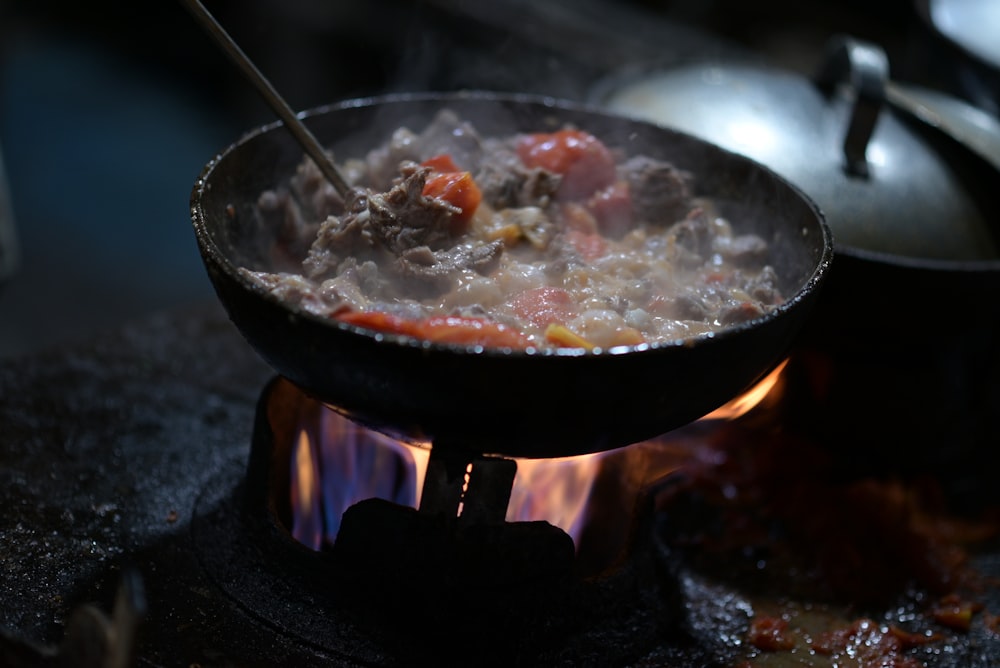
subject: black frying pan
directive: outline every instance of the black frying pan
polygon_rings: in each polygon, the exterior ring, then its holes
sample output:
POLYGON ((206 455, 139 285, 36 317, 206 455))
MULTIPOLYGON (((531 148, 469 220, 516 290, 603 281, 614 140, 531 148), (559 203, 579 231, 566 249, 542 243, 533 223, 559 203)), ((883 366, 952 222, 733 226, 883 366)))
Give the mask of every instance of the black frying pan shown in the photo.
POLYGON ((260 193, 286 180, 302 159, 302 149, 280 122, 255 130, 224 150, 205 167, 193 190, 191 200, 194 229, 208 274, 229 316, 257 352, 283 376, 350 417, 407 440, 430 440, 436 448, 527 457, 553 457, 600 451, 647 439, 693 421, 749 388, 780 360, 809 312, 832 259, 832 239, 820 212, 804 195, 763 166, 694 138, 664 128, 549 99, 485 93, 407 95, 351 101, 304 113, 308 128, 341 159, 363 155, 401 125, 420 131, 443 106, 453 109, 485 135, 507 135, 517 131, 544 132, 571 122, 626 152, 664 158, 695 174, 698 194, 710 196, 738 231, 754 231, 769 240, 788 301, 771 314, 706 337, 663 344, 592 352, 573 350, 530 352, 431 344, 405 337, 378 334, 314 316, 281 302, 239 274, 238 266, 271 271, 266 254, 272 239, 261 238, 253 223, 253 205, 260 193))

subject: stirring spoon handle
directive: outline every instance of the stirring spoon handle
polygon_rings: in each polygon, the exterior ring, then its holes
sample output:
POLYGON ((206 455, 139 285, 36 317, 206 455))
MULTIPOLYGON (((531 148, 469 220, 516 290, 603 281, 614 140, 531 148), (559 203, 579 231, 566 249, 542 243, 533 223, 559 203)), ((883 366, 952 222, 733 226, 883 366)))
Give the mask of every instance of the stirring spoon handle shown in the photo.
POLYGON ((350 190, 346 181, 328 155, 315 137, 265 77, 199 0, 181 0, 203 27, 255 87, 264 99, 284 123, 324 175, 342 197, 346 198, 350 190))

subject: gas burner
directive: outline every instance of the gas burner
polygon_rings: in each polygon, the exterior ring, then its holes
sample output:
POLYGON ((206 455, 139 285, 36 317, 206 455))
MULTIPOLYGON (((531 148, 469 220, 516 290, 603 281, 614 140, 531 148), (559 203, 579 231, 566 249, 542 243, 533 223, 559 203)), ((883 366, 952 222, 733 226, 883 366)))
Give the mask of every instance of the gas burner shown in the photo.
MULTIPOLYGON (((210 482, 196 504, 192 530, 197 557, 211 578, 245 613, 321 652, 370 665, 397 665, 415 660, 448 666, 474 657, 495 665, 559 663, 590 656, 615 664, 639 658, 667 635, 680 610, 674 607, 676 585, 656 572, 648 537, 649 504, 638 518, 626 518, 642 529, 617 564, 603 564, 600 573, 583 573, 587 560, 577 559, 571 535, 546 521, 504 521, 517 466, 511 459, 484 457, 465 462, 442 461, 431 451, 422 461, 423 490, 418 509, 386 498, 340 499, 345 508, 332 508, 339 531, 320 543, 296 530, 303 524, 292 516, 334 503, 329 499, 294 510, 290 497, 300 497, 303 434, 311 433, 320 445, 333 424, 334 442, 326 443, 325 450, 353 449, 345 458, 356 461, 385 438, 365 436, 365 430, 309 398, 285 379, 275 378, 260 398, 246 478, 237 488, 210 482)), ((383 471, 338 471, 330 495, 348 485, 380 475, 390 478, 383 490, 414 489, 416 466, 401 466, 398 458, 376 454, 383 471), (393 482, 401 468, 414 476, 406 483, 393 482)), ((332 487, 313 478, 306 488, 332 487)))

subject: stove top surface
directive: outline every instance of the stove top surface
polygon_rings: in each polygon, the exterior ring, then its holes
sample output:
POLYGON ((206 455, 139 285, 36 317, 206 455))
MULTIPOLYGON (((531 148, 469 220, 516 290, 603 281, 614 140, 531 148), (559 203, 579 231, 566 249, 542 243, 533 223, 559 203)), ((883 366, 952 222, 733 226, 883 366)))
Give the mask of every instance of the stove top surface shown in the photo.
MULTIPOLYGON (((190 518, 208 479, 239 479, 245 466, 257 395, 270 374, 215 306, 154 317, 77 348, 60 349, 7 363, 0 370, 2 466, 2 515, 3 609, 0 627, 38 643, 55 644, 62 640, 71 611, 89 601, 110 612, 125 564, 133 564, 142 573, 151 611, 144 627, 157 630, 151 662, 169 664, 182 655, 194 662, 226 651, 205 642, 230 635, 222 630, 233 618, 225 600, 213 594, 190 546, 190 518), (157 653, 167 646, 173 648, 173 659, 157 653)), ((244 656, 267 656, 275 639, 249 631, 243 635, 244 656)))

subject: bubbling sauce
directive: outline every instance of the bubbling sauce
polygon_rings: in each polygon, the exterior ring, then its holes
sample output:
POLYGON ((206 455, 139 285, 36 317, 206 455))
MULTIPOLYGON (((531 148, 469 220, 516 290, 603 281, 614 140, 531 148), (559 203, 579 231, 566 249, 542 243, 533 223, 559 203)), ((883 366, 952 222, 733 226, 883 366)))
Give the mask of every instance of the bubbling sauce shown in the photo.
POLYGON ((240 271, 276 297, 311 313, 366 328, 444 343, 509 348, 606 348, 669 341, 702 335, 767 314, 784 301, 766 240, 756 234, 737 234, 728 220, 716 214, 709 199, 694 197, 694 176, 666 161, 641 155, 629 156, 581 128, 569 127, 553 132, 484 138, 471 123, 444 109, 420 132, 403 127, 366 155, 339 163, 353 191, 343 199, 332 189, 311 160, 305 158, 287 184, 261 193, 256 205, 257 224, 279 230, 274 258, 295 258, 289 271, 240 271))

